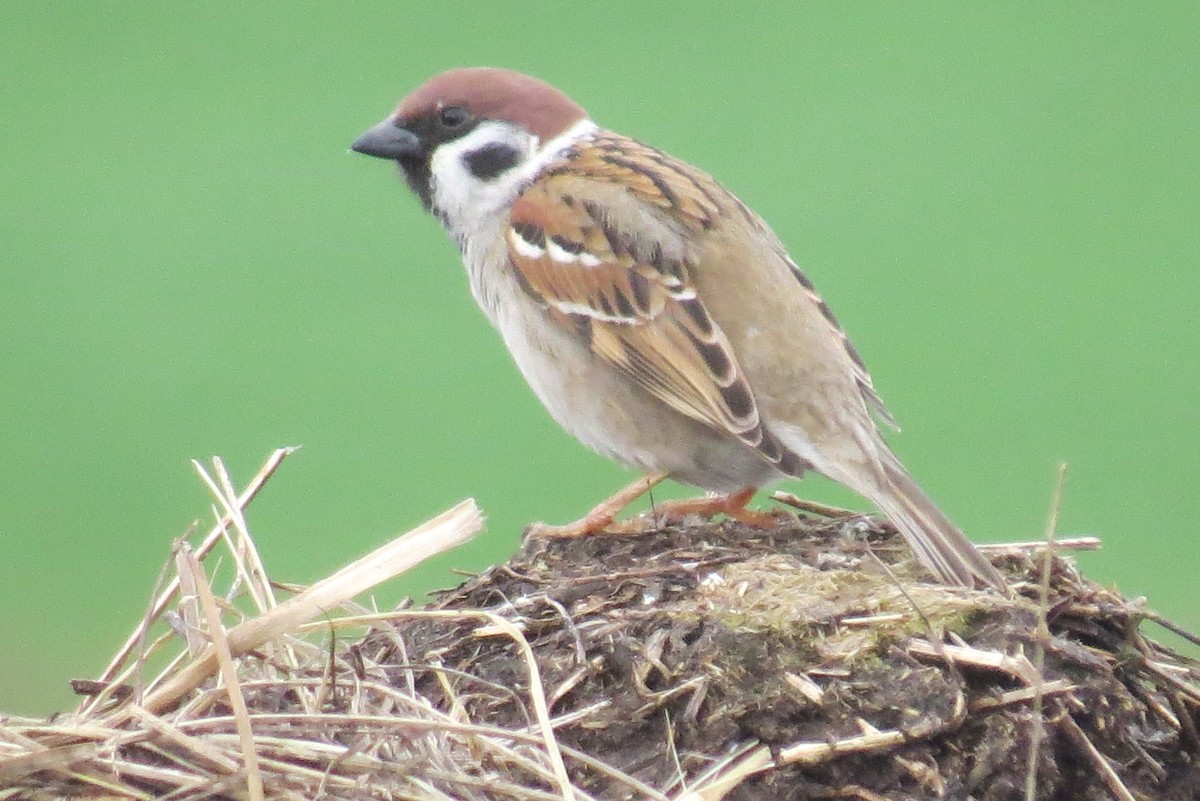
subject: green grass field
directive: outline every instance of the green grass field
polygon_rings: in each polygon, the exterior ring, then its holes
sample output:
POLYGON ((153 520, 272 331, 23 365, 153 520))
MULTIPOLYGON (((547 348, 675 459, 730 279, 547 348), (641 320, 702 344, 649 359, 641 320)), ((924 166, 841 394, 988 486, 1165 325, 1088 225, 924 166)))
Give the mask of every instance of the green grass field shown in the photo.
MULTIPOLYGON (((1087 571, 1195 630, 1200 624, 1195 579, 1200 543, 1192 508, 1200 430, 1197 315, 1200 293, 1200 6, 1193 3, 1015 4, 760 5, 735 14, 728 3, 487 6, 475 3, 95 4, 11 2, 0 6, 0 585, 0 711, 39 714, 69 706, 68 678, 93 676, 141 614, 172 543, 195 519, 210 520, 209 499, 187 460, 219 453, 244 482, 274 446, 303 444, 248 515, 273 576, 309 582, 470 494, 490 516, 490 534, 387 589, 380 604, 457 581, 449 568, 479 569, 507 556, 528 520, 570 520, 630 477, 560 432, 532 397, 471 299, 454 249, 385 164, 346 152, 349 142, 428 75, 456 65, 489 64, 527 70, 564 88, 603 124, 656 145, 708 169, 770 221, 847 327, 904 430, 890 441, 929 492, 978 541, 1041 537, 1058 461, 1071 464, 1059 533, 1101 535, 1105 550, 1079 558, 1087 571)), ((809 480, 786 488, 835 504, 860 503, 830 484, 809 480)))

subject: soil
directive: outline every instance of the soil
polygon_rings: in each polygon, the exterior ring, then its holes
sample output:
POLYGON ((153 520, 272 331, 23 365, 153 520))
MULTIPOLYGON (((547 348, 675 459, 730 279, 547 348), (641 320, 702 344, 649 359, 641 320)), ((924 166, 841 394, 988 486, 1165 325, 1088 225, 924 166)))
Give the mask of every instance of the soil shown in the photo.
MULTIPOLYGON (((511 637, 478 635, 479 619, 403 621, 378 629, 351 647, 356 662, 469 721, 532 731, 531 691, 543 691, 558 740, 676 798, 690 787, 711 788, 695 798, 737 801, 835 798, 1006 801, 1025 798, 1032 746, 1038 741, 1035 799, 1200 799, 1200 695, 1196 695, 1197 664, 1141 635, 1142 607, 1080 577, 1070 558, 1054 557, 1045 616, 1049 637, 1039 637, 1039 557, 1015 548, 993 558, 1014 584, 1014 597, 931 584, 894 530, 862 517, 796 520, 765 532, 733 522, 664 528, 634 536, 594 536, 573 540, 530 539, 511 560, 438 595, 432 609, 487 610, 519 624, 536 658, 541 687, 532 687, 526 660, 511 637), (756 748, 759 761, 717 790, 713 779, 745 766, 756 748)), ((571 780, 598 799, 638 798, 628 784, 577 760, 567 760, 571 780)))

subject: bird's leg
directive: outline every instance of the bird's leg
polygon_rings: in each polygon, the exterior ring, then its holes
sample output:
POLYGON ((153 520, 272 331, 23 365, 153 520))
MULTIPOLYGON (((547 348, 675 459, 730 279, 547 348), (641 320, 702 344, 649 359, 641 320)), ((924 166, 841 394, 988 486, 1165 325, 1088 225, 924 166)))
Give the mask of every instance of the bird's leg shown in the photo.
MULTIPOLYGON (((667 478, 665 471, 643 475, 593 508, 587 515, 571 523, 560 525, 549 525, 541 522, 531 524, 527 530, 527 536, 532 537, 563 538, 572 538, 600 533, 612 525, 616 515, 656 485, 667 478)), ((620 533, 626 533, 624 529, 620 533)))
POLYGON ((689 515, 698 515, 705 518, 710 518, 720 514, 753 527, 767 529, 776 527, 787 515, 779 510, 765 512, 746 508, 756 490, 754 486, 733 493, 725 494, 711 494, 704 497, 690 499, 672 500, 657 504, 654 513, 661 521, 680 521, 689 515))

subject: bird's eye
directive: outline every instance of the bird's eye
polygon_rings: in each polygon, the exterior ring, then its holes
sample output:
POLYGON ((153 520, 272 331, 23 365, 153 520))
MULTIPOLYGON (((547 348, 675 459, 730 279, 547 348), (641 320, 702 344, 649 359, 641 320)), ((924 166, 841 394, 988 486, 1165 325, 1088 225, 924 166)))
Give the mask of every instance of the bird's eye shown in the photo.
POLYGON ((448 106, 443 108, 439 112, 439 121, 443 127, 451 130, 455 130, 464 126, 470 119, 470 113, 464 108, 460 106, 448 106))

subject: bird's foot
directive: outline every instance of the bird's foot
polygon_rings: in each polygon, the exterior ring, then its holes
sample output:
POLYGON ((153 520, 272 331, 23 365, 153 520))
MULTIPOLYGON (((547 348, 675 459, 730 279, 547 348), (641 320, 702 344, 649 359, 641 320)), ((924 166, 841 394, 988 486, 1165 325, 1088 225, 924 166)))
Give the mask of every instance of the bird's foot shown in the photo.
POLYGON ((712 494, 697 498, 672 500, 656 503, 653 509, 626 520, 617 521, 616 516, 631 503, 666 478, 666 473, 655 473, 641 477, 596 506, 584 517, 563 525, 554 525, 538 522, 533 523, 525 530, 528 538, 567 539, 599 534, 626 535, 643 533, 671 523, 680 523, 693 516, 709 519, 722 515, 755 528, 770 529, 794 519, 793 515, 782 509, 763 511, 748 508, 748 504, 755 492, 755 487, 728 494, 712 494))
POLYGON ((645 526, 635 525, 639 518, 614 523, 616 516, 630 504, 666 478, 668 474, 659 472, 642 476, 596 506, 583 518, 564 525, 554 525, 538 522, 533 523, 525 530, 528 538, 544 538, 567 539, 603 533, 618 534, 638 533, 645 530, 645 526))
POLYGON ((646 513, 661 524, 669 522, 680 522, 690 516, 695 515, 707 519, 722 515, 755 528, 770 529, 793 519, 789 513, 781 509, 766 511, 751 509, 747 506, 756 489, 752 487, 734 493, 709 495, 697 498, 666 501, 656 505, 653 511, 646 513))

